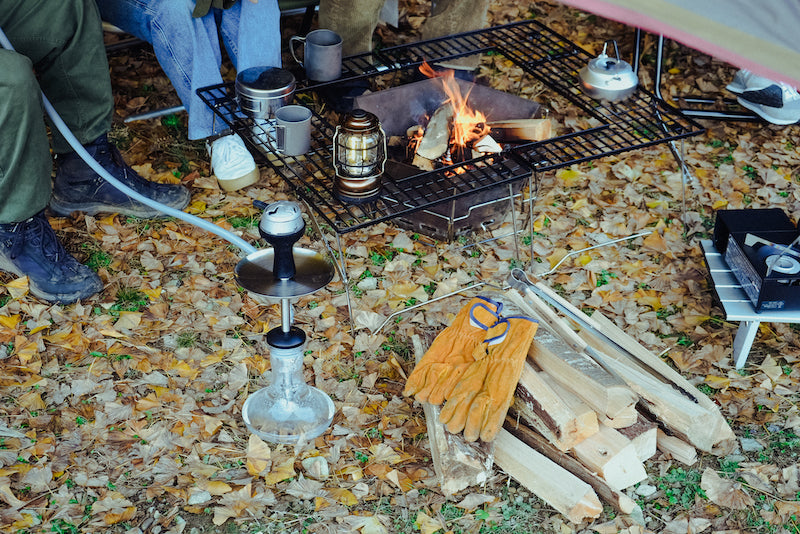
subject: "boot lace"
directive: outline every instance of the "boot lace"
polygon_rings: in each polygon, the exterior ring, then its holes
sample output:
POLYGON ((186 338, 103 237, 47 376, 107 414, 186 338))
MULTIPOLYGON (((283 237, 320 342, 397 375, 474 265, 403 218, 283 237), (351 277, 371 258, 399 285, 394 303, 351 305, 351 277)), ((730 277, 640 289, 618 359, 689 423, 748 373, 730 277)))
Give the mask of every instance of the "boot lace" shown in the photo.
POLYGON ((12 229, 12 233, 10 253, 10 259, 15 259, 22 253, 25 246, 29 241, 35 242, 35 236, 39 236, 42 255, 48 260, 57 265, 67 254, 65 249, 56 236, 43 213, 40 213, 32 217, 15 225, 12 229))

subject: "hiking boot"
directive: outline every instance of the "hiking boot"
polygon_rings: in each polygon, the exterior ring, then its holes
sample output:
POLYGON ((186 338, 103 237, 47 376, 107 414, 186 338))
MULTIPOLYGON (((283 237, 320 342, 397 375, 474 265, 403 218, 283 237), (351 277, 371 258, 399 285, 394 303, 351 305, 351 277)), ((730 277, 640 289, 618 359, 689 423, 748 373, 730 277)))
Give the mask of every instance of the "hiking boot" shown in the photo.
POLYGON ((12 273, 18 276, 28 276, 30 292, 41 299, 54 303, 67 304, 86 298, 102 290, 103 283, 96 273, 78 261, 63 248, 43 212, 19 223, 0 224, 0 270, 12 273))
MULTIPOLYGON (((58 215, 67 216, 78 210, 92 216, 98 213, 114 213, 141 218, 156 218, 165 216, 161 211, 133 199, 113 186, 93 170, 76 152, 60 154, 55 157, 57 167, 50 207, 58 215)), ((144 179, 124 162, 119 150, 104 135, 84 147, 91 156, 116 179, 126 186, 147 198, 180 211, 187 206, 190 200, 190 193, 183 185, 155 183, 144 179)))
POLYGON ((770 123, 781 125, 787 125, 797 123, 800 119, 800 95, 796 90, 782 82, 772 84, 765 88, 756 90, 747 90, 738 96, 737 100, 739 104, 757 114, 770 123))
POLYGON ((227 191, 234 191, 253 184, 259 180, 259 172, 252 156, 245 146, 244 141, 235 133, 217 138, 207 145, 207 149, 211 157, 211 172, 216 176, 221 188, 227 191))

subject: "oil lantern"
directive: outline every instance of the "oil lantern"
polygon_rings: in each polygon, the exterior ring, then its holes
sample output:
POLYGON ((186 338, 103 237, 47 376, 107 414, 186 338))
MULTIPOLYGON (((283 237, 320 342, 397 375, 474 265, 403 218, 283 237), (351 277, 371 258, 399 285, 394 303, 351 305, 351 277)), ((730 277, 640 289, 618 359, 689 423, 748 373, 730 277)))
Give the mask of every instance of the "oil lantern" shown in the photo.
POLYGON ((378 119, 374 114, 361 109, 354 109, 343 116, 341 123, 337 127, 333 138, 336 194, 343 201, 355 203, 370 201, 379 196, 386 158, 386 138, 378 119))

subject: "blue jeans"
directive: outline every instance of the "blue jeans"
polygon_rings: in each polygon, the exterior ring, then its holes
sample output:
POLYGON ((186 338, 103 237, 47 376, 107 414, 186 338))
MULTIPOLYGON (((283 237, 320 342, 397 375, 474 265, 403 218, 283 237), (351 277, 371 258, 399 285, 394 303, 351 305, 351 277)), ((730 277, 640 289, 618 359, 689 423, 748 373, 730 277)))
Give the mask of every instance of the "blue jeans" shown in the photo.
POLYGON ((237 72, 255 66, 281 66, 280 12, 276 0, 240 0, 227 10, 213 9, 201 19, 191 17, 195 2, 191 0, 97 0, 102 19, 139 38, 152 44, 157 59, 176 90, 189 115, 188 139, 203 139, 223 128, 210 109, 196 94, 197 89, 223 82, 220 72, 221 60, 220 35, 237 72))

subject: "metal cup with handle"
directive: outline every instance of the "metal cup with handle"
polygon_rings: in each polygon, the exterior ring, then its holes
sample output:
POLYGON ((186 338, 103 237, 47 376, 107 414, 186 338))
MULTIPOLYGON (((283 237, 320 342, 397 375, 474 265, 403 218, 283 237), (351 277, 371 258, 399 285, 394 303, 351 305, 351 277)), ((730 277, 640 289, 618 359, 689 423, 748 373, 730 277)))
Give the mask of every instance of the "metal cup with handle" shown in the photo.
POLYGON ((304 68, 309 79, 313 81, 322 82, 335 80, 341 76, 342 66, 342 47, 343 41, 340 35, 328 29, 319 29, 308 33, 305 37, 293 36, 290 40, 290 52, 297 63, 304 68), (296 47, 299 42, 304 42, 303 51, 303 61, 299 59, 296 53, 296 47))

